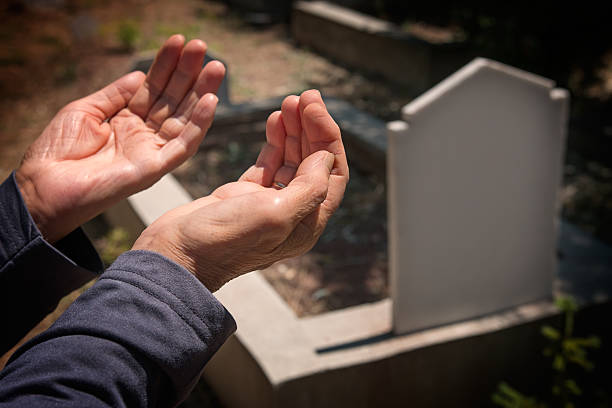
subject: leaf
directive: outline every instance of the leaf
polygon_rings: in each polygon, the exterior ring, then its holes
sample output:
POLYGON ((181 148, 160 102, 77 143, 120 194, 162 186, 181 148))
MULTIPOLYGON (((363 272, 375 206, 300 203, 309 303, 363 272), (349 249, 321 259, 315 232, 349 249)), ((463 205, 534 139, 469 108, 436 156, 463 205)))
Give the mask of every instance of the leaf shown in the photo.
POLYGON ((594 369, 594 364, 591 362, 587 360, 582 356, 569 355, 568 358, 569 361, 579 365, 585 369, 585 370, 590 371, 594 369))
POLYGON ((501 395, 497 394, 493 394, 492 397, 492 402, 496 404, 497 405, 507 408, 514 408, 515 406, 512 401, 509 401, 503 398, 501 395))
POLYGON ((514 399, 522 398, 524 396, 508 384, 504 382, 501 382, 498 386, 499 391, 514 399))
POLYGON ((580 395, 582 394, 582 390, 580 388, 576 383, 574 380, 569 379, 565 381, 565 386, 572 394, 576 395, 580 395))
POLYGON ((573 312, 577 310, 577 304, 575 300, 571 297, 569 296, 565 296, 563 297, 559 297, 555 299, 555 304, 560 311, 564 312, 573 312))
POLYGON ((551 326, 546 325, 541 327, 541 334, 551 340, 555 341, 560 339, 561 335, 559 331, 555 328, 551 326))
POLYGON ((597 348, 601 347, 601 340, 599 337, 595 336, 591 336, 587 338, 575 338, 573 339, 576 344, 583 347, 593 348, 597 348))
POLYGON ((553 369, 555 369, 557 371, 564 371, 565 369, 566 364, 565 363, 565 359, 562 355, 558 354, 557 354, 554 359, 553 362, 553 369))

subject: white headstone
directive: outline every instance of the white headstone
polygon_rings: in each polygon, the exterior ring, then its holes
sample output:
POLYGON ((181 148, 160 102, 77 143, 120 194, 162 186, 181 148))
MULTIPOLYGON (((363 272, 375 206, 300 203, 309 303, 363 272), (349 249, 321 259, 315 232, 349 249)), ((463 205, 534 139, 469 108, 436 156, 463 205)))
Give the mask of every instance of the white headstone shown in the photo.
POLYGON ((561 180, 569 97, 565 90, 555 89, 552 81, 493 61, 478 58, 402 109, 403 120, 388 124, 388 157, 390 270, 395 332, 401 333, 476 317, 551 296, 553 276, 556 266, 556 199, 561 180))

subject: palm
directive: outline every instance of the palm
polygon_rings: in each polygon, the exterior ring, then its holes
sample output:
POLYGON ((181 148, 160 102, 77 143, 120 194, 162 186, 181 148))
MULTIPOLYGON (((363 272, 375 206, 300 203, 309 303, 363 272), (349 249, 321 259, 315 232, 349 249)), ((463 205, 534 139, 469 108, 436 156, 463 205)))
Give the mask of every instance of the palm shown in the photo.
POLYGON ((147 228, 135 244, 133 249, 146 249, 156 251, 174 260, 188 269, 213 292, 229 280, 244 273, 265 267, 281 259, 303 253, 312 247, 322 232, 330 216, 340 203, 348 178, 348 167, 339 129, 327 111, 319 93, 315 91, 308 91, 299 96, 290 96, 285 99, 280 112, 273 113, 267 121, 266 136, 267 142, 262 149, 256 163, 243 174, 239 180, 219 187, 210 195, 169 211, 147 228))
MULTIPOLYGON (((293 195, 297 191, 313 191, 306 186, 321 181, 312 178, 312 170, 319 163, 305 160, 310 156, 323 150, 334 154, 334 162, 327 189, 319 211, 310 210, 274 247, 279 257, 294 256, 310 248, 316 241, 326 225, 329 218, 338 207, 343 196, 348 177, 348 168, 339 129, 327 111, 319 93, 315 91, 308 91, 300 97, 291 96, 285 99, 281 112, 274 112, 268 120, 266 130, 267 143, 262 149, 256 163, 243 174, 238 181, 226 184, 218 188, 211 194, 175 211, 177 215, 191 214, 190 220, 197 220, 199 215, 208 222, 214 220, 214 225, 235 225, 236 214, 243 214, 242 209, 251 209, 253 216, 247 221, 242 220, 238 225, 239 230, 230 235, 249 234, 251 230, 260 233, 261 228, 254 225, 251 229, 245 227, 244 223, 257 222, 258 217, 254 216, 255 212, 270 210, 284 217, 295 215, 291 209, 283 208, 284 185, 293 195)), ((309 202, 308 197, 302 197, 301 202, 309 202)), ((261 220, 269 220, 271 216, 262 216, 261 220)), ((200 226, 194 221, 195 228, 210 228, 200 226)))
POLYGON ((137 72, 127 75, 98 92, 68 105, 56 116, 41 136, 30 148, 17 176, 34 184, 45 218, 57 220, 52 227, 54 238, 60 237, 122 198, 149 186, 194 153, 211 123, 216 103, 214 95, 224 75, 224 67, 219 63, 211 63, 201 70, 206 48, 204 42, 193 40, 184 47, 182 36, 173 36, 162 47, 147 77, 137 72))
POLYGON ((326 198, 322 205, 321 211, 308 217, 302 221, 300 228, 295 233, 300 234, 304 225, 308 233, 321 233, 329 218, 340 204, 349 176, 348 166, 339 128, 330 116, 318 91, 306 91, 300 97, 294 96, 287 97, 283 102, 281 112, 276 112, 268 119, 266 131, 267 142, 261 152, 255 165, 246 171, 240 180, 253 182, 265 187, 277 185, 288 186, 296 176, 299 167, 307 157, 318 151, 324 150, 333 153, 335 158, 326 198))

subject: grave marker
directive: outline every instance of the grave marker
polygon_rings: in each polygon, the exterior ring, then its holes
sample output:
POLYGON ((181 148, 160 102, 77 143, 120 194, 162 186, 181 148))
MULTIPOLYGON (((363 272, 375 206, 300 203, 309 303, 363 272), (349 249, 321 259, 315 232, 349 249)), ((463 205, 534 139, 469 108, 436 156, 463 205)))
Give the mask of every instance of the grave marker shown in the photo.
POLYGON ((406 106, 402 110, 403 120, 388 124, 388 155, 390 268, 394 331, 402 333, 476 317, 551 296, 553 276, 556 266, 556 198, 561 179, 568 106, 568 91, 555 89, 552 81, 493 61, 478 58, 406 106))

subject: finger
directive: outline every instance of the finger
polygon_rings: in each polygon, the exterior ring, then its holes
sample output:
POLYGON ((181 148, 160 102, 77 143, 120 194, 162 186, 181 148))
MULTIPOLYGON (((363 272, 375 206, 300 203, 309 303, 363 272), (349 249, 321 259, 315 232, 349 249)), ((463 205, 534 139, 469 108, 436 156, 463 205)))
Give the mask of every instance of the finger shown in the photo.
MULTIPOLYGON (((248 229, 246 225, 252 224, 254 229, 260 232, 261 240, 273 245, 273 249, 269 251, 273 256, 281 257, 288 253, 302 252, 310 248, 319 236, 314 234, 300 234, 301 240, 288 240, 303 219, 318 211, 326 196, 330 175, 334 160, 333 155, 328 152, 321 151, 314 154, 303 161, 298 170, 295 177, 287 187, 281 190, 259 187, 264 190, 250 194, 244 194, 238 198, 251 201, 245 211, 251 214, 244 219, 241 229, 248 229)), ((253 183, 243 183, 258 186, 253 183)), ((233 214, 234 219, 238 211, 233 214)))
POLYGON ((201 68, 207 48, 205 43, 200 40, 191 40, 183 49, 175 70, 169 80, 162 94, 153 106, 149 112, 146 122, 148 126, 156 130, 160 128, 165 119, 171 116, 175 111, 193 85, 202 69, 201 68))
POLYGON ((325 151, 319 151, 306 158, 300 165, 293 180, 284 189, 280 190, 281 196, 285 196, 286 204, 285 212, 292 217, 292 223, 294 227, 308 215, 315 211, 319 206, 327 198, 330 177, 334 162, 334 155, 325 151))
POLYGON ((302 114, 302 122, 305 134, 310 147, 313 151, 324 150, 328 151, 334 154, 334 161, 328 194, 326 199, 322 206, 324 210, 324 215, 328 218, 338 207, 343 197, 344 193, 349 177, 349 172, 346 155, 342 141, 340 130, 323 105, 316 102, 312 102, 305 107, 302 114))
POLYGON ((79 106, 84 107, 102 122, 103 121, 114 116, 117 112, 126 107, 129 101, 137 91, 144 80, 145 76, 142 72, 136 71, 124 76, 115 81, 104 88, 90 95, 75 102, 79 106))
POLYGON ((215 94, 205 94, 196 105, 190 120, 179 135, 164 145, 160 151, 160 156, 163 172, 169 171, 175 168, 185 160, 196 152, 198 146, 212 123, 218 99, 215 94))
POLYGON ((299 165, 302 159, 300 137, 301 139, 301 129, 299 109, 299 96, 291 95, 284 99, 281 108, 281 110, 287 133, 287 139, 285 145, 285 156, 284 161, 285 165, 291 166, 296 169, 299 165))
POLYGON ((171 76, 175 69, 182 51, 185 38, 181 35, 177 34, 170 37, 162 46, 157 54, 144 82, 129 103, 129 109, 134 113, 140 116, 144 120, 147 116, 151 108, 163 92, 171 76))
POLYGON ((243 181, 249 181, 267 187, 271 185, 274 179, 276 173, 283 163, 286 135, 286 130, 280 110, 271 114, 266 123, 266 143, 262 148, 255 164, 248 169, 239 179, 243 181))
POLYGON ((208 93, 216 93, 225 75, 225 68, 222 63, 215 61, 210 61, 201 71, 195 83, 180 104, 175 113, 164 121, 159 132, 165 140, 169 140, 179 135, 182 130, 189 120, 195 107, 202 96, 208 93))
POLYGON ((198 97, 200 97, 207 93, 216 93, 226 73, 226 67, 219 61, 210 61, 203 69, 194 85, 193 90, 198 97))
POLYGON ((278 169, 274 177, 274 182, 285 187, 292 180, 299 165, 302 160, 301 147, 301 126, 298 107, 299 107, 299 96, 291 95, 284 99, 281 108, 282 116, 286 131, 283 166, 278 169))
POLYGON ((324 105, 319 103, 311 103, 303 109, 301 114, 302 120, 304 138, 308 143, 308 148, 311 152, 315 152, 319 150, 326 150, 336 154, 344 153, 344 147, 342 141, 340 129, 327 111, 324 105))
POLYGON ((302 152, 302 158, 306 157, 315 151, 321 149, 313 149, 309 141, 308 135, 305 132, 303 120, 303 115, 305 108, 309 105, 314 103, 322 105, 325 109, 325 105, 322 99, 320 92, 314 89, 312 90, 304 91, 300 96, 299 102, 299 106, 298 110, 300 114, 300 118, 302 121, 302 136, 301 140, 302 152))

